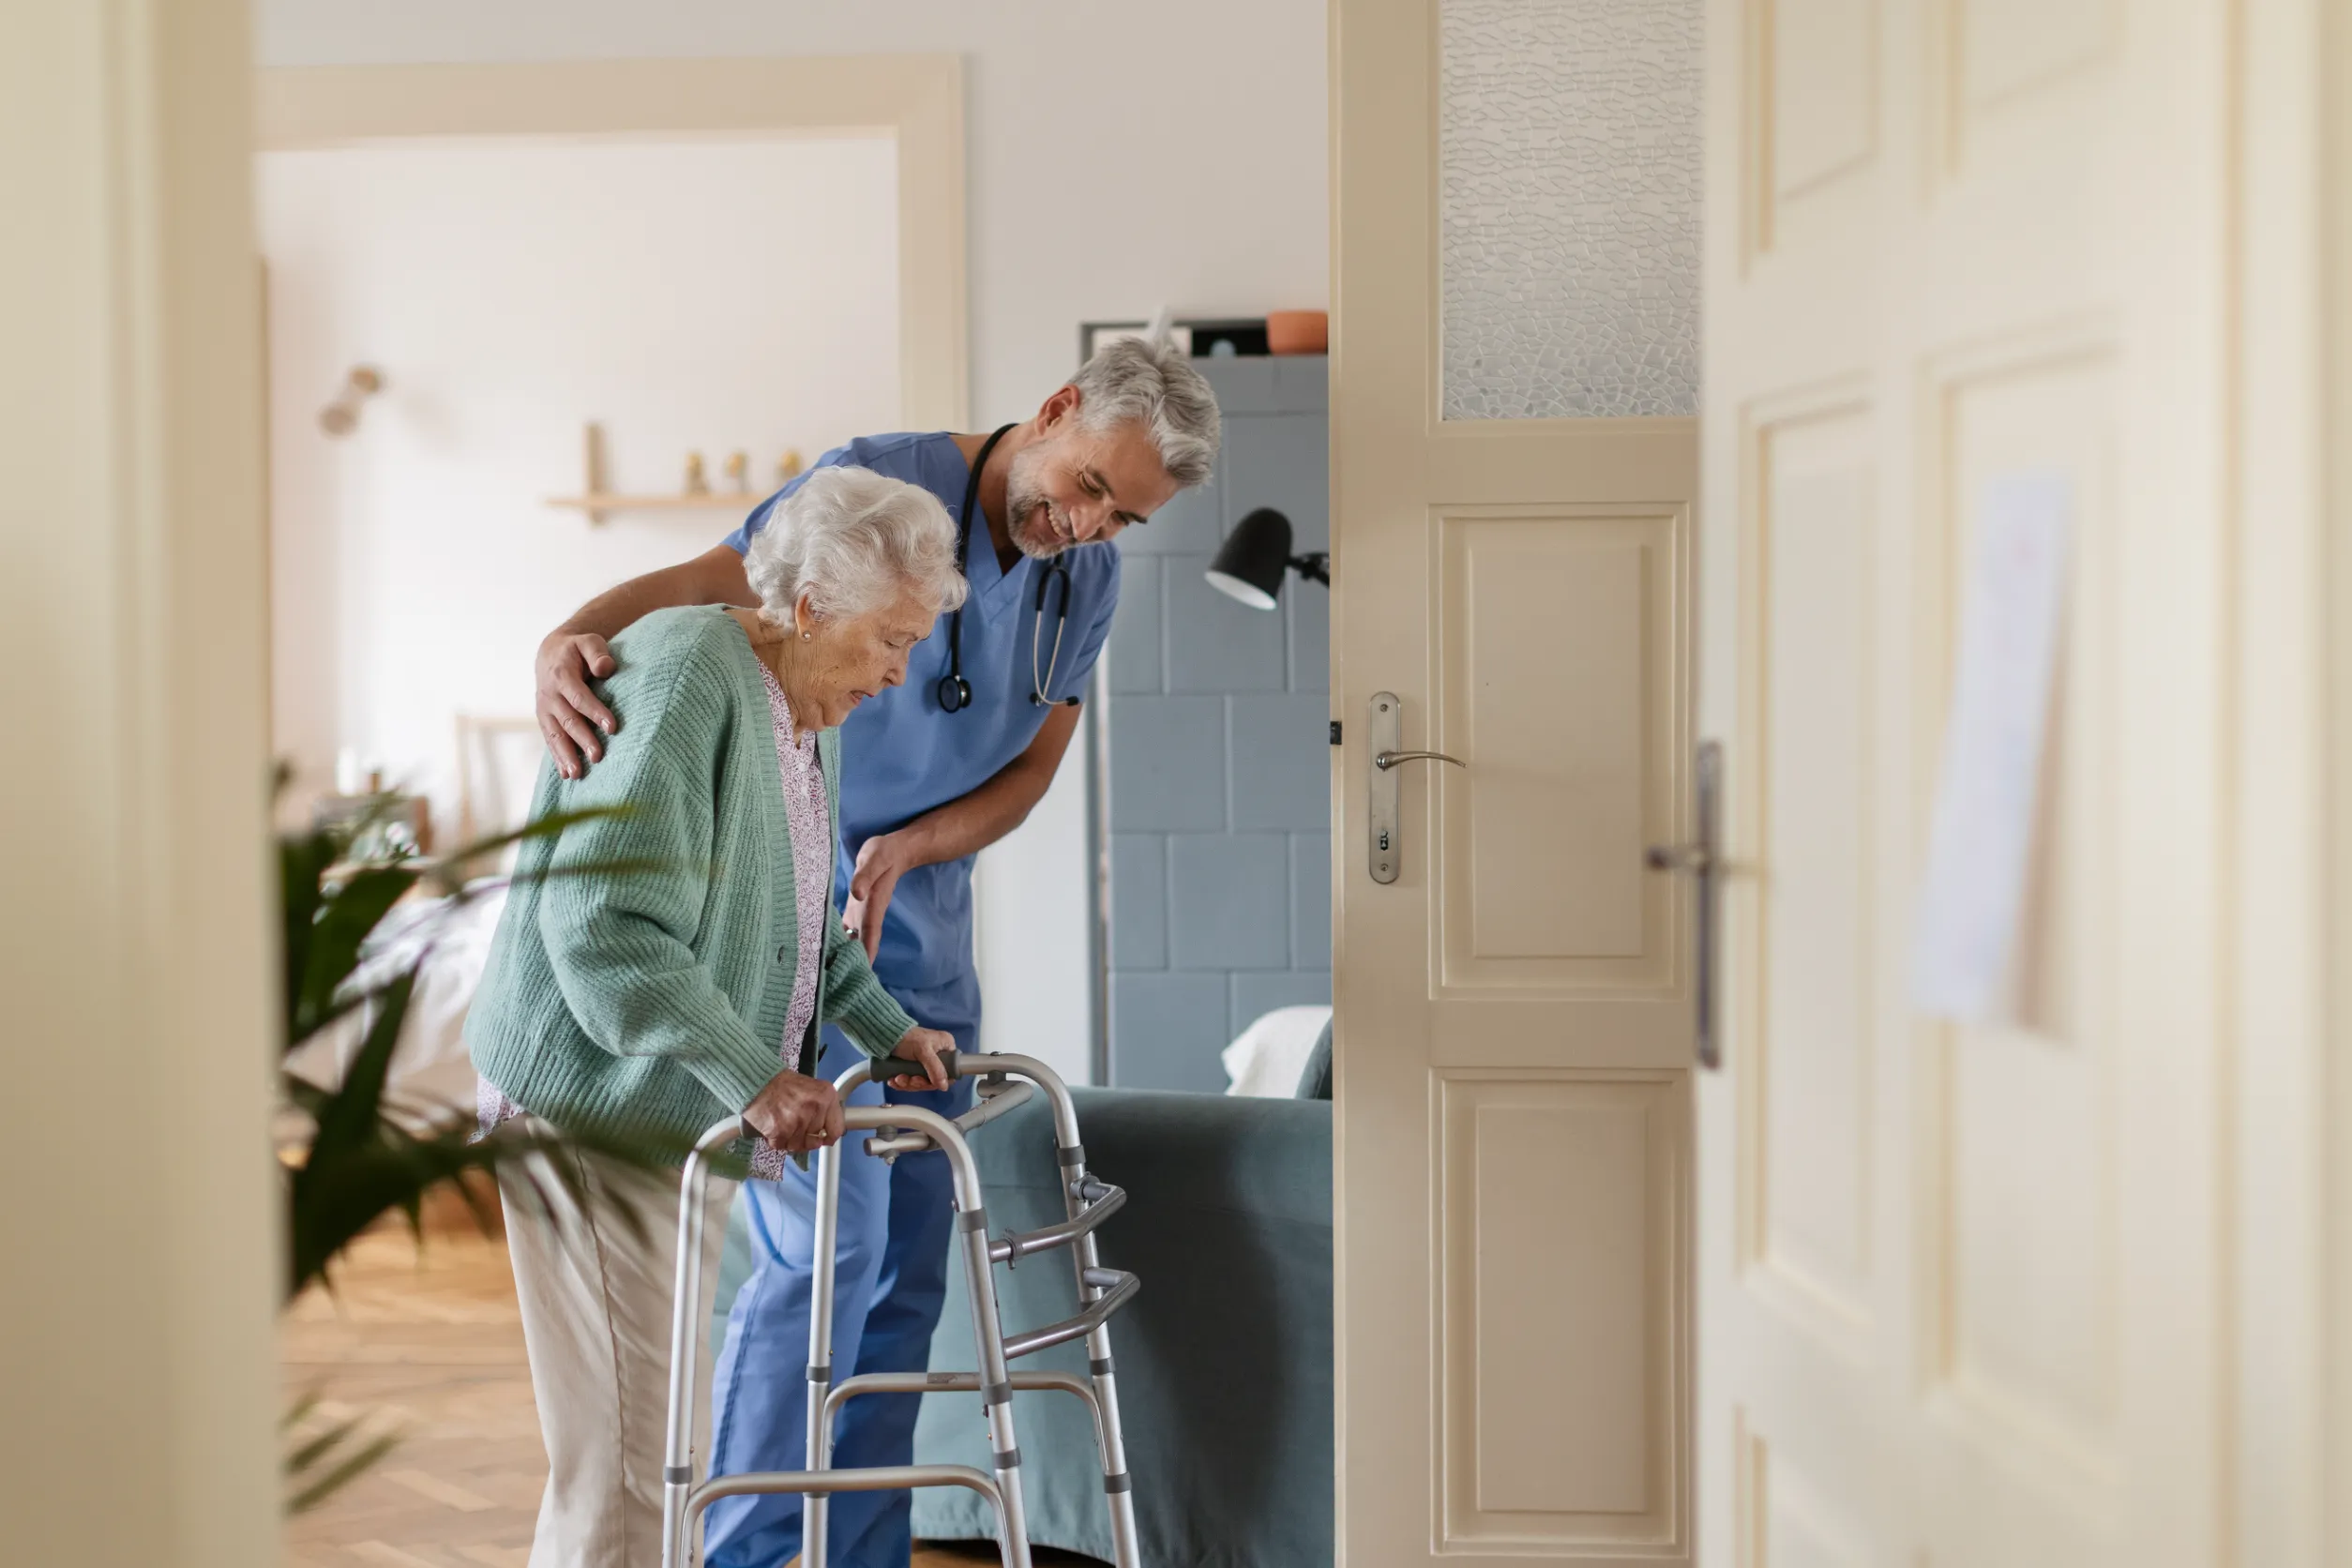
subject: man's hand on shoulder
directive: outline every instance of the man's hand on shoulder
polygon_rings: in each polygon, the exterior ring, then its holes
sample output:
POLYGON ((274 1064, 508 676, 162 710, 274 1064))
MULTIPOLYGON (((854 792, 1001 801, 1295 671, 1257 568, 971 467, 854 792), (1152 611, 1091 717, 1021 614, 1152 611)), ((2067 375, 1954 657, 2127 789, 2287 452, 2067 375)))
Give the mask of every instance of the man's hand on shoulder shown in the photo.
POLYGON ((715 604, 756 608, 760 602, 746 576, 741 554, 723 543, 686 562, 632 579, 590 600, 561 628, 543 641, 535 662, 535 715, 541 733, 563 777, 582 778, 589 764, 603 760, 605 738, 618 732, 619 719, 589 688, 589 680, 609 678, 618 668, 604 634, 576 628, 598 626, 613 635, 653 611, 679 606, 715 604))
POLYGON ((593 634, 559 630, 542 641, 535 663, 536 719, 560 775, 568 780, 583 777, 588 764, 603 758, 603 738, 617 731, 619 720, 590 688, 588 681, 609 677, 618 668, 605 638, 593 634))

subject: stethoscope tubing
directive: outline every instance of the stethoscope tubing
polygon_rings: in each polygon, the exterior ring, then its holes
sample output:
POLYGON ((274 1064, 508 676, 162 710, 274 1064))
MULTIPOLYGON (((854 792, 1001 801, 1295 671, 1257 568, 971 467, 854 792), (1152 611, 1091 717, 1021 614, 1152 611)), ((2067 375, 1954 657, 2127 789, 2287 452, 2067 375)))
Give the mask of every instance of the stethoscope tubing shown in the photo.
MULTIPOLYGON (((1046 566, 1039 582, 1033 623, 1031 702, 1037 706, 1077 706, 1078 697, 1056 700, 1049 696, 1066 626, 1072 584, 1066 565, 1058 560, 1046 566), (1057 605, 1056 630, 1049 657, 1041 676, 1036 666, 1042 642, 1042 623, 1048 595, 1057 578, 1063 589, 1057 605)), ((957 542, 957 569, 968 577, 971 537, 982 472, 996 445, 1015 427, 1008 423, 991 434, 972 464, 959 520, 957 542)), ((950 671, 938 682, 935 694, 943 712, 954 714, 971 706, 973 693, 960 668, 960 626, 962 606, 950 612, 950 671)))

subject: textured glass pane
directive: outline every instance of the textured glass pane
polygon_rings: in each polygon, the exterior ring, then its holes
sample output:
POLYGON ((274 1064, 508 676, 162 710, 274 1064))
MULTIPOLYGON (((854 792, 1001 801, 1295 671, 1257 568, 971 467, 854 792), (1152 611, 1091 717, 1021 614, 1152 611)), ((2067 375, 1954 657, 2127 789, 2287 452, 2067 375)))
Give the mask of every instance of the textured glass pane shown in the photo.
POLYGON ((1696 410, 1702 3, 1698 0, 1440 0, 1440 233, 1443 415, 1449 419, 1694 415, 1696 410))

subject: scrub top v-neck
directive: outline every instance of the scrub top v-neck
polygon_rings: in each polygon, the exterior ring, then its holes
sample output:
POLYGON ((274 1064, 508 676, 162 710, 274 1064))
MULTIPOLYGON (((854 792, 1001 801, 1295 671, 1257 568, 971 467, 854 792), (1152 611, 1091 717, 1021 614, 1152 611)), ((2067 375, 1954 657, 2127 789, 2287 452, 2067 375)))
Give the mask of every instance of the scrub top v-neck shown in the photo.
MULTIPOLYGON (((972 706, 952 714, 940 708, 936 687, 949 666, 945 615, 911 653, 905 682, 860 704, 842 725, 838 889, 845 896, 856 848, 875 834, 889 832, 980 787, 1029 746, 1052 708, 1032 702, 1032 640, 1040 563, 1019 556, 1009 570, 1002 567, 984 517, 972 519, 961 640, 961 671, 972 689, 972 706)), ((875 969, 886 986, 910 989, 940 986, 972 972, 971 858, 964 858, 911 871, 900 879, 886 914, 875 969)), ((1084 694, 1109 627, 1120 586, 1120 558, 1115 545, 1077 546, 1060 558, 1070 573, 1068 615, 1061 660, 1047 696, 1052 701, 1084 694)), ((971 468, 950 434, 909 433, 859 439, 826 454, 816 465, 862 467, 929 490, 958 525, 971 468)), ((726 543, 742 553, 778 501, 796 491, 805 475, 761 502, 726 543)), ((1054 632, 1049 606, 1043 635, 1048 644, 1054 632)))

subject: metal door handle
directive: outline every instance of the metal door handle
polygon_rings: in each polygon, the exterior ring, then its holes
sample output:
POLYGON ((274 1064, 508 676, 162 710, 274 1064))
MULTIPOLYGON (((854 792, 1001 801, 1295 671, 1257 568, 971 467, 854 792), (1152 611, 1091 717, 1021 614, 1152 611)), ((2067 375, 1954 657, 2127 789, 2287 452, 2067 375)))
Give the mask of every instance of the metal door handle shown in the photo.
POLYGON ((1687 873, 1693 878, 1695 894, 1694 970, 1695 1048, 1698 1065, 1710 1071, 1720 1069, 1722 1061, 1716 1005, 1719 961, 1719 893, 1726 867, 1721 854, 1720 822, 1722 751, 1719 742, 1706 741, 1697 746, 1695 761, 1696 839, 1690 844, 1651 847, 1644 857, 1651 869, 1687 873))
POLYGON ((1367 853, 1369 874, 1376 883, 1395 883, 1401 871, 1401 823, 1398 777, 1393 770, 1403 761, 1428 760, 1467 767, 1461 760, 1432 750, 1401 750, 1401 699, 1390 691, 1375 692, 1369 701, 1369 738, 1374 776, 1368 781, 1367 853))

